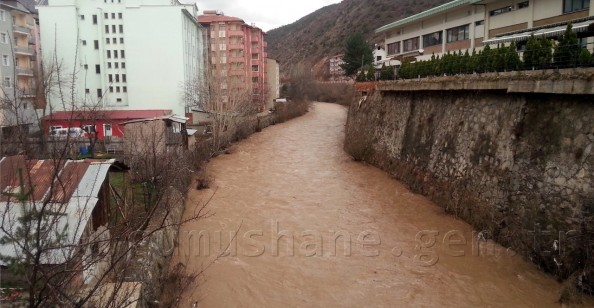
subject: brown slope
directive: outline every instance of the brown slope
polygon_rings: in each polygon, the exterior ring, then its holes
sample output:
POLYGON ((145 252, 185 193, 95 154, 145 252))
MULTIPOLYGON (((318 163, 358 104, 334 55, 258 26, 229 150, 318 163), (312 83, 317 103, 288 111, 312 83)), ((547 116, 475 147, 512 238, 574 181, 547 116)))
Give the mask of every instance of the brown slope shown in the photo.
POLYGON ((324 7, 304 17, 293 23, 268 31, 266 39, 268 43, 267 51, 270 58, 278 60, 281 66, 282 74, 288 74, 292 67, 299 63, 310 65, 320 62, 323 58, 341 53, 344 42, 351 33, 358 31, 364 34, 371 44, 383 41, 383 36, 375 34, 374 30, 384 25, 414 14, 446 2, 446 0, 345 0, 340 3, 324 7))

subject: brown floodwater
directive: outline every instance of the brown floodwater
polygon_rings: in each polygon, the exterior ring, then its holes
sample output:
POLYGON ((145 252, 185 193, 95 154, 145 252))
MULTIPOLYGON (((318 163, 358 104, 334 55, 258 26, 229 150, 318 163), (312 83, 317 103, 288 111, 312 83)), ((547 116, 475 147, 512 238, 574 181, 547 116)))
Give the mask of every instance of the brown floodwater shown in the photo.
POLYGON ((437 206, 424 197, 408 190, 404 185, 377 168, 353 161, 343 150, 344 129, 347 109, 335 104, 316 103, 305 116, 267 128, 234 146, 231 154, 218 157, 210 161, 206 169, 215 178, 209 189, 190 193, 185 216, 190 217, 196 206, 211 198, 208 206, 211 216, 182 226, 175 262, 183 261, 192 272, 205 271, 198 283, 183 294, 181 307, 189 307, 197 301, 199 307, 296 307, 301 306, 338 307, 558 307, 557 299, 561 285, 510 250, 487 240, 478 240, 481 236, 466 223, 446 214, 437 206))

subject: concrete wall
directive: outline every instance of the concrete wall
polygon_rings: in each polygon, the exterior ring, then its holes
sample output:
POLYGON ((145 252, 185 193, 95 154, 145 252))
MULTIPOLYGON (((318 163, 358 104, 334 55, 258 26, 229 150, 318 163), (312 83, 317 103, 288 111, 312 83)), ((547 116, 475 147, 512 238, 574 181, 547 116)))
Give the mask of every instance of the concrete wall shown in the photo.
POLYGON ((359 105, 357 100, 350 106, 344 148, 356 159, 370 163, 385 170, 410 186, 413 191, 426 195, 449 213, 462 218, 480 230, 487 230, 490 237, 528 257, 544 269, 564 278, 581 268, 591 266, 591 262, 584 258, 593 251, 592 242, 594 203, 594 114, 593 95, 571 95, 573 81, 567 78, 555 81, 563 91, 554 94, 535 91, 537 84, 552 77, 543 76, 541 81, 534 76, 524 82, 533 84, 521 93, 516 77, 501 75, 496 80, 481 82, 462 78, 441 83, 437 80, 415 81, 416 87, 409 83, 382 83, 370 97, 359 105), (560 250, 553 251, 554 240, 563 242, 560 250), (460 85, 449 90, 452 84, 460 85), (498 89, 493 83, 500 83, 498 89))

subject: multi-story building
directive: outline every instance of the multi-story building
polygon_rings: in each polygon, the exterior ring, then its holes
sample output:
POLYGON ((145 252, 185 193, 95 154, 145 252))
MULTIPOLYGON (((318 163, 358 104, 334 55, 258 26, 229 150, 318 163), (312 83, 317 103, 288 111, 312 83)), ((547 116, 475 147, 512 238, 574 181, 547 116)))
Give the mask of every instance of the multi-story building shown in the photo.
POLYGON ((195 83, 203 78, 204 68, 202 27, 195 20, 196 6, 169 0, 49 0, 47 4, 38 6, 45 67, 52 63, 61 63, 62 74, 76 74, 74 84, 75 96, 74 101, 62 99, 54 95, 48 103, 54 111, 68 109, 83 105, 98 106, 103 109, 145 110, 170 109, 176 114, 183 115, 187 110, 182 88, 195 83))
POLYGON ((265 33, 259 28, 254 25, 249 25, 239 18, 224 15, 213 10, 206 10, 198 18, 198 22, 208 29, 208 41, 210 69, 212 79, 220 89, 222 102, 226 102, 235 99, 234 96, 239 96, 251 95, 253 103, 257 105, 258 110, 263 111, 265 107, 266 94, 267 90, 266 83, 266 62, 267 54, 265 50, 267 44, 265 40, 265 33))
POLYGON ((267 85, 268 89, 267 91, 266 108, 269 110, 274 107, 274 99, 279 98, 280 96, 280 68, 278 63, 276 60, 268 58, 266 61, 266 71, 267 85))
POLYGON ((515 41, 521 49, 532 33, 536 37, 558 38, 565 30, 570 22, 582 43, 594 34, 590 29, 594 21, 594 9, 590 4, 590 0, 456 0, 394 22, 379 28, 376 33, 385 33, 385 43, 387 47, 387 56, 401 60, 406 58, 427 59, 433 54, 437 55, 449 52, 455 52, 482 48, 486 43, 495 45, 515 41))
POLYGON ((337 80, 345 77, 345 73, 343 68, 340 66, 345 63, 343 59, 343 55, 341 53, 340 55, 336 55, 331 57, 328 59, 329 67, 329 71, 330 79, 333 80, 337 80))
POLYGON ((35 113, 35 81, 34 77, 35 57, 35 31, 36 27, 34 13, 25 6, 25 0, 2 0, 0 4, 0 74, 1 81, 0 100, 0 127, 2 127, 0 138, 12 135, 12 129, 17 127, 30 129, 37 126, 31 124, 37 124, 35 113))

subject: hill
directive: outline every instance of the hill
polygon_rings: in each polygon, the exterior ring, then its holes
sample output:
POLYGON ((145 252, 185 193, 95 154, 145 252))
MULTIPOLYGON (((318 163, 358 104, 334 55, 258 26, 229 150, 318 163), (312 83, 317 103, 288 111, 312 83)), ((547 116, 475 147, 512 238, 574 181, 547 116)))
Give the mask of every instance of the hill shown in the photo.
POLYGON ((292 67, 298 63, 312 66, 321 62, 327 57, 335 55, 342 52, 344 42, 349 35, 354 32, 361 32, 371 44, 383 42, 383 35, 374 34, 374 30, 384 25, 446 2, 448 0, 343 0, 342 2, 324 7, 304 17, 293 23, 268 31, 266 39, 268 43, 267 51, 270 58, 278 60, 281 66, 281 74, 288 74, 292 67))

